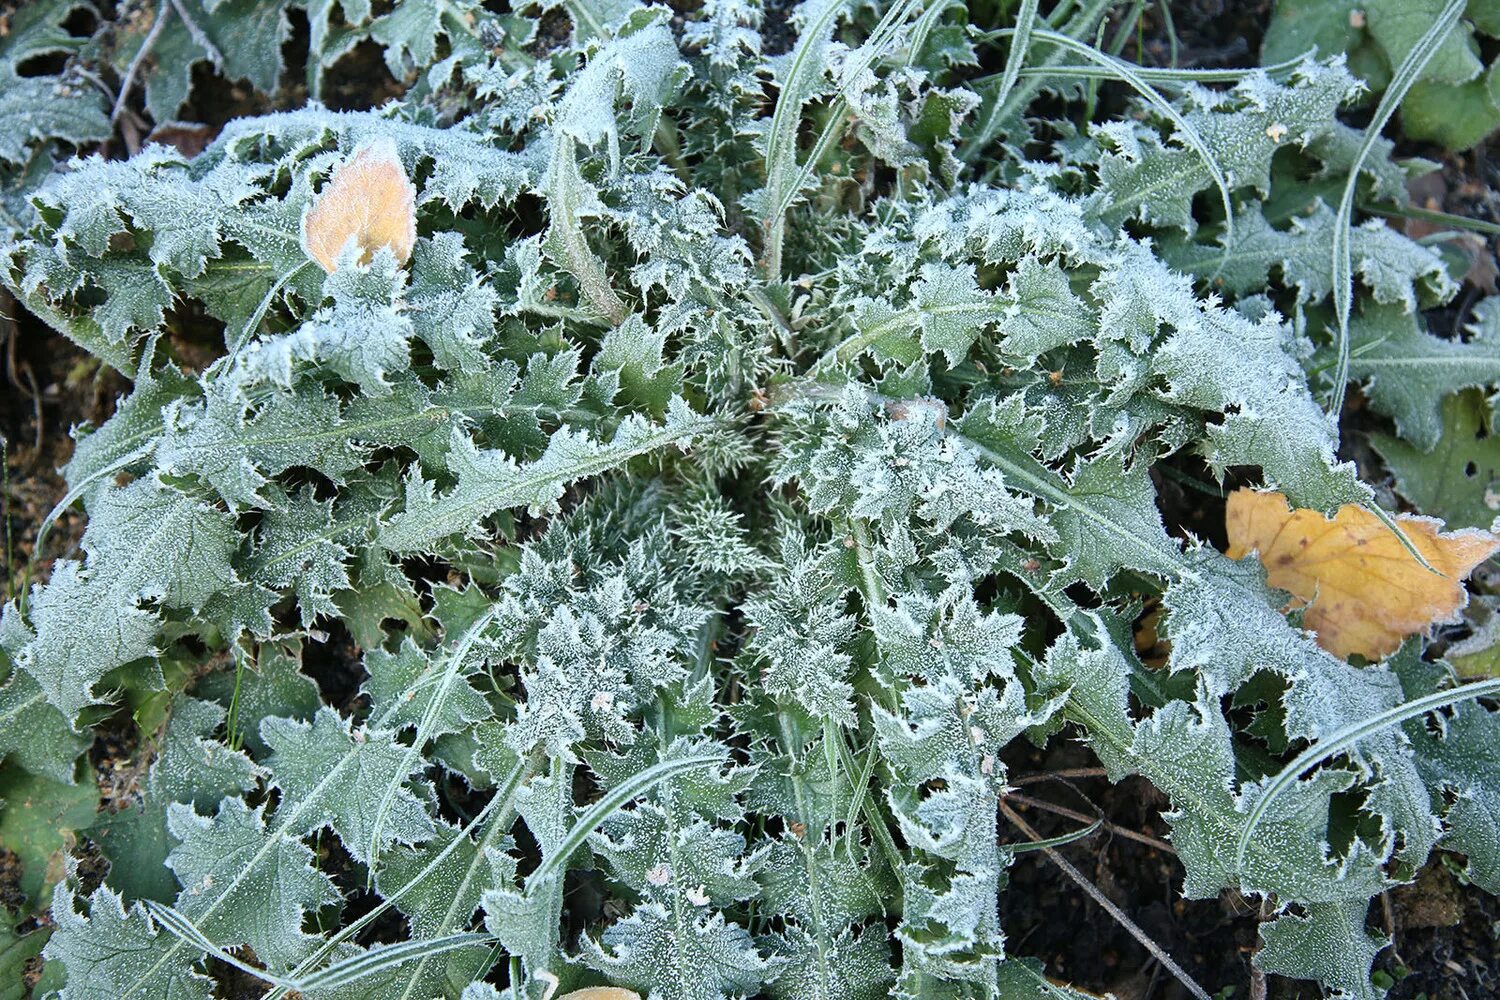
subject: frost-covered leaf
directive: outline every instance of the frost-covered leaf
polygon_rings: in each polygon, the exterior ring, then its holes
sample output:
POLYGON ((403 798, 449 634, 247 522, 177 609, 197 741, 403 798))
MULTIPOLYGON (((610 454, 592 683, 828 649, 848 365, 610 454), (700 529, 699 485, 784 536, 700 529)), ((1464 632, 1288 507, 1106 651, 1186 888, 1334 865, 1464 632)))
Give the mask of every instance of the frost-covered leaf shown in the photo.
POLYGON ((645 989, 662 1000, 722 1000, 725 996, 750 995, 775 974, 779 961, 762 955, 746 931, 720 914, 708 912, 689 915, 677 922, 666 908, 654 903, 642 903, 630 915, 607 928, 598 940, 584 938, 582 961, 614 981, 645 989))
POLYGON ((1496 765, 1496 737, 1500 735, 1500 716, 1475 703, 1455 705, 1452 716, 1439 719, 1435 725, 1416 720, 1405 727, 1413 745, 1416 767, 1434 794, 1434 802, 1446 802, 1444 844, 1467 856, 1469 877, 1489 892, 1500 891, 1500 796, 1489 779, 1496 765))
POLYGON ((450 371, 478 372, 487 368, 491 361, 483 352, 483 345, 493 334, 497 292, 482 279, 467 260, 463 239, 457 233, 441 233, 417 244, 412 269, 412 283, 406 298, 415 334, 431 347, 438 365, 450 371))
MULTIPOLYGON (((1333 114, 1358 86, 1342 65, 1303 64, 1287 84, 1277 83, 1261 72, 1251 73, 1232 89, 1220 93, 1194 87, 1185 98, 1182 118, 1220 167, 1231 187, 1248 186, 1269 190, 1271 160, 1283 143, 1305 146, 1330 130, 1335 120, 1333 114)), ((1136 217, 1161 227, 1173 226, 1191 233, 1195 227, 1191 198, 1213 186, 1213 177, 1198 153, 1171 126, 1167 143, 1155 129, 1100 129, 1100 137, 1109 145, 1098 167, 1101 191, 1090 208, 1114 224, 1136 217)))
POLYGON ((407 367, 412 324, 397 304, 407 282, 389 248, 379 250, 368 267, 339 267, 324 284, 334 303, 316 313, 295 333, 257 341, 243 354, 241 387, 255 380, 269 381, 290 389, 296 369, 303 363, 322 365, 361 388, 368 396, 385 396, 393 392, 387 375, 407 367))
POLYGON ((356 728, 332 710, 323 706, 308 723, 278 718, 266 719, 261 725, 261 736, 272 752, 266 763, 271 772, 271 782, 283 795, 276 818, 291 824, 296 833, 308 833, 327 825, 338 835, 353 858, 365 862, 392 843, 413 844, 429 838, 435 827, 422 802, 405 786, 421 767, 421 760, 395 741, 391 731, 356 728), (396 789, 387 806, 387 790, 396 789))
MULTIPOLYGON (((1232 243, 1226 246, 1179 241, 1165 243, 1162 254, 1172 265, 1214 282, 1214 286, 1243 296, 1265 288, 1274 272, 1284 286, 1296 288, 1303 302, 1324 302, 1333 290, 1328 253, 1336 222, 1334 212, 1320 200, 1311 214, 1293 217, 1288 230, 1273 229, 1257 206, 1248 207, 1235 215, 1232 243)), ((1352 228, 1349 241, 1353 272, 1371 290, 1377 302, 1400 305, 1409 310, 1449 299, 1457 289, 1437 251, 1412 241, 1378 219, 1352 228)))
POLYGON ((19 72, 22 65, 38 59, 77 52, 84 40, 70 33, 64 24, 75 11, 88 8, 82 0, 41 0, 15 8, 8 18, 4 35, 0 37, 0 141, 0 162, 24 162, 29 147, 57 139, 77 145, 108 139, 112 131, 102 95, 81 76, 66 73, 41 75, 19 72))
MULTIPOLYGON (((67 823, 103 852, 108 896, 69 902, 55 939, 125 941, 87 980, 198 997, 225 986, 201 936, 312 1000, 958 1000, 1048 988, 1038 964, 1006 952, 1008 836, 997 828, 1013 741, 1078 738, 1115 779, 1137 774, 1167 806, 1185 894, 1275 900, 1258 961, 1360 996, 1370 987, 1369 903, 1444 846, 1465 857, 1476 887, 1495 884, 1495 742, 1488 700, 1341 737, 1456 676, 1436 656, 1483 645, 1491 597, 1457 631, 1355 667, 1318 646, 1316 606, 1293 606, 1268 560, 1232 559, 1198 538, 1209 478, 1276 490, 1317 519, 1382 489, 1365 443, 1389 417, 1406 442, 1378 440, 1398 493, 1433 514, 1461 503, 1481 528, 1489 468, 1477 442, 1488 416, 1491 302, 1449 339, 1428 336, 1419 312, 1455 297, 1446 260, 1372 213, 1407 212, 1407 181, 1429 167, 1340 117, 1416 23, 1317 11, 1313 40, 1350 57, 1238 74, 1234 83, 1150 71, 1132 98, 1119 61, 1036 34, 1002 103, 990 75, 1016 4, 979 32, 959 7, 710 0, 695 9, 571 0, 494 13, 475 0, 166 0, 105 6, 30 4, 0 25, 0 71, 25 66, 13 91, 101 112, 154 31, 128 93, 115 156, 136 140, 141 86, 160 139, 130 157, 63 161, 68 139, 22 123, 0 146, 1 271, 18 304, 137 383, 101 428, 80 427, 63 510, 86 513, 81 555, 38 545, 39 580, 0 613, 0 776, 81 801, 67 823), (1327 414, 1333 205, 1352 174, 1352 372, 1369 406, 1327 414), (167 124, 215 73, 247 100, 309 106, 236 119, 198 154, 188 126, 167 124), (98 816, 79 749, 141 728, 98 816), (378 111, 338 112, 333 78, 376 59, 378 111), (1305 749, 1340 740, 1271 798, 1270 777, 1305 749), (306 78, 290 81, 282 45, 306 14, 306 78)), ((44 879, 67 873, 56 825, 7 797, 0 827, 31 824, 44 879)), ((1098 3, 1040 11, 1046 29, 1109 46, 1098 3)), ((1500 21, 1471 4, 1469 23, 1492 33, 1500 21)))
POLYGON ((851 658, 847 650, 857 633, 857 621, 843 613, 839 603, 843 590, 824 559, 818 559, 800 550, 802 539, 792 536, 783 543, 788 564, 778 584, 745 603, 742 610, 755 631, 747 642, 747 652, 765 663, 759 677, 769 695, 795 698, 796 702, 817 716, 832 717, 845 726, 853 723, 852 686, 848 680, 851 658))
POLYGON ((230 79, 245 79, 264 94, 274 91, 283 66, 280 48, 292 31, 287 11, 298 4, 291 0, 273 0, 265 4, 254 0, 183 0, 181 9, 190 22, 182 14, 158 8, 132 25, 133 29, 116 55, 122 66, 130 62, 155 27, 156 18, 164 19, 145 78, 147 107, 156 122, 172 122, 189 97, 194 65, 208 61, 230 79))
POLYGON ((1362 900, 1309 904, 1304 914, 1286 914, 1261 926, 1263 948, 1254 956, 1255 965, 1264 971, 1297 978, 1318 980, 1337 991, 1337 996, 1362 1000, 1377 1000, 1386 993, 1370 981, 1371 967, 1377 955, 1389 942, 1371 932, 1364 926, 1368 903, 1362 900))
POLYGON ((303 930, 303 921, 310 911, 342 901, 330 877, 313 867, 314 855, 305 845, 266 827, 263 806, 252 810, 237 798, 225 798, 212 816, 199 815, 191 805, 174 804, 168 808, 167 825, 179 843, 166 860, 182 887, 174 906, 205 936, 223 949, 248 944, 259 958, 272 968, 287 969, 308 954, 318 939, 303 930))
POLYGON ((553 509, 567 484, 617 466, 633 458, 673 445, 682 447, 709 428, 711 422, 693 412, 681 399, 672 400, 665 422, 654 426, 635 416, 623 420, 609 441, 599 441, 586 434, 564 428, 553 435, 539 459, 522 466, 503 452, 480 451, 469 438, 455 431, 449 454, 458 485, 438 496, 432 483, 418 476, 406 481, 405 507, 380 528, 380 543, 393 551, 414 551, 454 533, 477 531, 480 520, 494 512, 514 507, 526 507, 539 513, 553 509))
POLYGON ((380 720, 381 725, 398 731, 410 727, 418 727, 430 738, 464 731, 492 714, 488 702, 461 672, 451 678, 445 676, 450 670, 463 671, 471 668, 466 664, 449 665, 444 661, 458 653, 449 653, 435 661, 408 636, 394 654, 382 649, 373 649, 366 654, 365 667, 369 676, 360 689, 370 700, 373 717, 380 720))
POLYGON ((168 807, 173 803, 185 803, 206 811, 215 808, 224 797, 243 794, 254 789, 259 771, 249 758, 213 738, 214 731, 225 721, 226 711, 212 703, 180 696, 175 702, 160 753, 148 772, 141 801, 116 813, 100 817, 89 833, 112 864, 107 883, 131 903, 146 898, 169 904, 178 887, 165 863, 172 846, 167 827, 168 807))
POLYGON ((242 739, 259 760, 269 749, 260 737, 260 723, 267 717, 286 717, 305 721, 316 711, 320 700, 317 684, 302 671, 303 643, 293 640, 284 643, 262 645, 255 661, 239 663, 235 672, 214 673, 202 679, 193 690, 198 697, 211 698, 227 711, 232 708, 234 712, 229 738, 231 742, 242 739))
POLYGON ((160 620, 152 606, 197 609, 235 580, 229 560, 237 541, 231 521, 226 514, 147 475, 123 488, 109 488, 96 494, 90 505, 91 521, 82 543, 87 555, 85 562, 59 561, 48 586, 35 588, 29 612, 36 637, 21 651, 17 662, 42 686, 49 702, 71 721, 81 709, 100 700, 94 687, 113 667, 153 654, 160 620))
POLYGON ((213 994, 213 981, 194 968, 202 954, 183 946, 179 939, 156 925, 139 903, 126 910, 122 898, 102 886, 90 896, 87 916, 78 912, 74 894, 61 883, 54 892, 52 914, 56 927, 43 953, 48 960, 59 962, 67 971, 67 983, 60 993, 60 1000, 115 1000, 143 987, 150 995, 179 1000, 208 1000, 213 994))
POLYGON ((829 942, 818 942, 801 929, 792 929, 771 941, 770 953, 785 962, 769 988, 769 995, 780 1000, 803 1000, 810 997, 819 1000, 876 1000, 888 996, 894 974, 889 967, 890 947, 885 935, 876 927, 867 927, 857 932, 845 927, 829 942))
POLYGON ((1236 870, 1234 854, 1221 845, 1236 842, 1246 812, 1233 793, 1235 765, 1229 725, 1216 703, 1171 702, 1137 725, 1126 712, 1129 666, 1123 654, 1109 642, 1090 648, 1069 634, 1053 645, 1039 675, 1044 689, 1064 684, 1070 697, 1066 712, 1091 720, 1088 741, 1113 776, 1141 773, 1172 798, 1173 840, 1188 872, 1183 893, 1190 897, 1215 896, 1224 885, 1236 885, 1307 901, 1366 900, 1386 885, 1380 857, 1357 841, 1344 858, 1329 858, 1327 835, 1331 796, 1348 788, 1354 776, 1342 771, 1319 771, 1272 804, 1248 846, 1241 869, 1236 870))

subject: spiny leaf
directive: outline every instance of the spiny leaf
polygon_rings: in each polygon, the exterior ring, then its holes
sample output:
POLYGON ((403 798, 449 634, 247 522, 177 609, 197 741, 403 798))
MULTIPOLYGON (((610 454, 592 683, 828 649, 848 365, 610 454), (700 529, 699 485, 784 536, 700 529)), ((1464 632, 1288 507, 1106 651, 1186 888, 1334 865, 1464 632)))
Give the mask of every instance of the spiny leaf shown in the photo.
POLYGON ((97 889, 89 899, 88 915, 77 913, 74 894, 60 883, 53 895, 52 917, 57 926, 42 954, 50 961, 58 961, 67 971, 67 983, 60 993, 61 1000, 119 1000, 130 997, 170 997, 176 1000, 208 1000, 213 994, 213 981, 193 968, 200 956, 180 949, 178 940, 158 927, 139 903, 126 910, 122 899, 105 886, 97 889))
POLYGON ((81 709, 100 700, 94 686, 114 667, 153 654, 160 618, 145 602, 158 602, 167 608, 199 608, 235 579, 229 560, 237 539, 226 514, 166 485, 153 475, 98 493, 92 501, 90 526, 83 539, 86 562, 59 561, 48 586, 35 589, 29 610, 36 637, 21 651, 18 664, 38 681, 51 703, 71 721, 81 709))
POLYGON ((523 506, 539 512, 554 509, 567 483, 619 466, 630 459, 672 445, 682 447, 709 428, 711 422, 693 412, 682 399, 673 399, 665 423, 653 426, 637 417, 625 418, 607 443, 596 440, 581 432, 561 429, 548 442, 546 451, 535 461, 521 466, 503 452, 480 451, 469 438, 456 431, 449 450, 458 485, 439 497, 432 483, 417 476, 406 482, 405 507, 380 529, 380 543, 394 552, 417 550, 449 534, 476 531, 480 519, 496 511, 523 506))
POLYGON ((174 804, 168 808, 168 828, 179 843, 166 860, 182 887, 174 906, 207 938, 225 949, 247 943, 264 963, 275 969, 289 968, 310 951, 317 939, 303 930, 303 920, 309 912, 342 900, 330 877, 313 867, 314 853, 298 841, 265 830, 264 805, 253 810, 237 798, 225 798, 213 816, 201 816, 189 805, 174 804))
POLYGON ((331 709, 322 707, 307 724, 288 719, 268 719, 261 724, 261 735, 272 752, 268 760, 273 785, 284 793, 279 811, 297 816, 296 830, 303 834, 327 825, 337 833, 352 856, 365 862, 390 843, 414 844, 430 838, 435 828, 421 801, 404 786, 421 766, 388 731, 355 728, 331 709), (377 830, 376 820, 389 787, 398 788, 377 830), (336 783, 329 780, 336 771, 341 777, 336 783))

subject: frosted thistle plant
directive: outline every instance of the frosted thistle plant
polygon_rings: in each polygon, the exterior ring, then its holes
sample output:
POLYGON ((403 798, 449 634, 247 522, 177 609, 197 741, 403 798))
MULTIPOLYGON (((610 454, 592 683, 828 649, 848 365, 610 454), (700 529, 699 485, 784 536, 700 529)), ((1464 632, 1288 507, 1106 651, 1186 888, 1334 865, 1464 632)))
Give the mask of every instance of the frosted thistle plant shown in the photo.
MULTIPOLYGON (((25 832, 39 801, 102 860, 102 876, 63 862, 64 844, 28 838, 25 913, 47 915, 40 998, 210 998, 244 982, 271 998, 939 1000, 1071 994, 1008 940, 1000 908, 1024 833, 1001 818, 1027 747, 1082 742, 1113 782, 1137 775, 1160 792, 1184 898, 1239 893, 1263 909, 1255 966, 1354 998, 1380 997, 1370 900, 1413 877, 1436 851, 1479 890, 1500 891, 1500 681, 1463 677, 1442 657, 1465 622, 1484 640, 1462 578, 1498 544, 1456 492, 1424 501, 1429 464, 1500 381, 1500 309, 1483 300, 1459 338, 1429 333, 1422 311, 1455 298, 1450 262, 1357 206, 1403 206, 1411 164, 1340 119, 1362 88, 1339 58, 1224 74, 1145 70, 1094 46, 1112 4, 1090 0, 981 25, 961 4, 806 2, 789 11, 724 0, 683 8, 585 0, 497 15, 475 3, 415 0, 374 16, 364 4, 190 2, 214 31, 307 11, 313 64, 369 37, 410 93, 376 111, 296 110, 234 120, 197 156, 151 143, 129 158, 75 157, 33 178, 4 250, 4 283, 24 307, 132 383, 106 423, 77 429, 63 504, 88 518, 79 549, 55 559, 0 617, 0 844, 25 832), (1415 596, 1388 649, 1331 643, 1331 592, 1370 570, 1362 537, 1415 596), (1232 490, 1278 492, 1270 506, 1338 551, 1311 569, 1249 530, 1232 549, 1217 529, 1232 490), (97 736, 140 727, 142 776, 123 801, 100 811, 85 753, 97 736), (217 338, 208 357, 184 345, 206 322, 217 338), (1212 516, 1189 522, 1184 482, 1212 516)), ((156 68, 144 99, 170 117, 186 84, 156 68)), ((83 110, 45 142, 85 143, 100 123, 83 110)), ((204 54, 173 2, 158 11, 204 54)), ((257 53, 217 43, 226 62, 257 53)))

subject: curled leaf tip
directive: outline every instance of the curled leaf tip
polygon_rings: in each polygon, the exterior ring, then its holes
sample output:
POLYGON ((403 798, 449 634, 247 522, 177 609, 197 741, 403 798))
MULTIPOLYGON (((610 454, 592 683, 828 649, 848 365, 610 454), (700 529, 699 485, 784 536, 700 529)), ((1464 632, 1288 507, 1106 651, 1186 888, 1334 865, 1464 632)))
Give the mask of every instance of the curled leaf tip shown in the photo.
POLYGON ((557 998, 557 1000, 641 1000, 640 995, 632 990, 616 987, 588 987, 576 990, 557 998))
POLYGON ((395 150, 394 144, 385 139, 359 148, 350 158, 338 165, 302 220, 302 240, 304 251, 330 274, 337 268, 339 256, 351 240, 359 249, 358 263, 367 264, 381 247, 388 247, 401 264, 410 258, 415 242, 415 191, 395 150))
POLYGON ((1324 649, 1341 658, 1357 653, 1374 661, 1393 653, 1406 638, 1453 618, 1468 600, 1463 580, 1484 560, 1500 549, 1500 537, 1474 529, 1444 533, 1442 522, 1429 518, 1403 515, 1395 519, 1407 542, 1372 512, 1356 505, 1343 505, 1331 519, 1315 509, 1293 509, 1284 494, 1240 489, 1231 494, 1226 507, 1227 555, 1236 560, 1257 552, 1271 586, 1289 592, 1305 610, 1304 621, 1324 649), (1422 554, 1428 565, 1424 567, 1405 542, 1422 554))

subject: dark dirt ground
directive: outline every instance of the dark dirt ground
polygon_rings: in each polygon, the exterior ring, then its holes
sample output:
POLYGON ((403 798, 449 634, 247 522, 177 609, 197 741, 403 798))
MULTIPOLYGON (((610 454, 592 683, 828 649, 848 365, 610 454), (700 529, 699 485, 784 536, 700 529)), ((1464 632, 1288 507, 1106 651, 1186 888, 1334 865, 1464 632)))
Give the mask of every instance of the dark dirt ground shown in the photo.
MULTIPOLYGON (((1058 739, 1044 752, 1018 740, 1007 759, 1012 782, 1021 786, 1009 805, 1046 837, 1067 833, 1102 815, 1109 825, 1059 851, 1204 986, 1236 1000, 1258 996, 1250 960, 1256 945, 1257 905, 1231 893, 1212 900, 1180 900, 1182 869, 1165 841, 1164 800, 1150 785, 1134 778, 1113 786, 1096 774, 1046 781, 1049 773, 1096 770, 1098 762, 1081 744, 1058 739), (1037 800, 1074 812, 1072 817, 1036 805, 1037 800)), ((57 470, 71 454, 70 426, 106 419, 127 382, 51 332, 0 292, 0 436, 5 441, 0 530, 7 595, 26 583, 28 564, 44 579, 54 558, 76 555, 84 520, 76 510, 62 515, 39 560, 32 562, 36 528, 65 490, 57 470)), ((1038 957, 1057 981, 1130 1000, 1178 1000, 1189 995, 1139 944, 1040 851, 1019 855, 1000 903, 1010 952, 1038 957)), ((1439 854, 1413 884, 1391 892, 1370 914, 1374 926, 1394 939, 1377 964, 1393 980, 1393 1000, 1479 1000, 1500 997, 1500 900, 1462 886, 1439 854)), ((1253 62, 1270 0, 1179 0, 1172 8, 1181 65, 1209 67, 1244 65, 1253 62)), ((1400 152, 1429 157, 1443 166, 1413 191, 1418 205, 1500 222, 1500 174, 1484 147, 1458 156, 1417 146, 1400 152)), ((200 129, 179 129, 158 138, 200 148, 232 117, 268 109, 246 90, 202 72, 189 119, 204 123, 200 129)), ((349 108, 373 106, 400 92, 375 51, 357 50, 338 68, 326 97, 331 106, 349 108)), ((91 756, 103 791, 112 792, 121 770, 138 770, 140 748, 129 725, 104 733, 91 756)), ((1179 508, 1173 521, 1211 538, 1223 513, 1210 498, 1166 484, 1161 501, 1179 508)), ((1457 322, 1480 294, 1494 291, 1495 242, 1473 239, 1474 270, 1447 322, 1457 322)), ((1125 55, 1165 66, 1170 49, 1163 21, 1153 10, 1145 16, 1140 53, 1132 44, 1125 55)), ((293 107, 304 99, 295 68, 306 52, 305 26, 288 42, 289 82, 270 104, 293 107)), ((1313 987, 1271 977, 1261 997, 1316 997, 1313 987)), ((0 903, 15 896, 16 859, 0 850, 0 903)), ((253 984, 226 977, 219 981, 227 996, 257 997, 253 984)), ((1016 827, 1002 820, 1003 836, 1019 844, 1026 839, 1016 827)))

